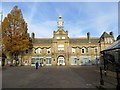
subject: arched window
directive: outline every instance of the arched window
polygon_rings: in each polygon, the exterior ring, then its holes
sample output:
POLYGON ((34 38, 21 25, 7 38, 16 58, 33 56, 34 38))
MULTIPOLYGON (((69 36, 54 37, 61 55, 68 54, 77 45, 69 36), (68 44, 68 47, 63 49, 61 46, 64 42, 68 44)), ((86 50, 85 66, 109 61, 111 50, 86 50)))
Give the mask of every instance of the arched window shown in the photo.
POLYGON ((95 52, 97 52, 97 48, 95 48, 95 52))
POLYGON ((51 48, 48 48, 47 50, 47 54, 49 54, 51 50, 51 48))
POLYGON ((75 53, 76 49, 75 51, 75 48, 72 48, 72 53, 75 53))
POLYGON ((86 53, 88 53, 88 48, 86 48, 86 53))
POLYGON ((38 54, 41 54, 42 53, 42 49, 40 48, 37 49, 38 54))
POLYGON ((94 50, 95 50, 94 53, 97 54, 98 50, 97 46, 94 50))
POLYGON ((82 53, 84 53, 84 48, 82 48, 82 53))
POLYGON ((36 54, 37 53, 36 48, 33 48, 33 53, 36 54))
POLYGON ((42 49, 41 48, 37 48, 37 50, 35 47, 34 51, 35 55, 37 52, 37 54, 41 54, 42 53, 42 49))

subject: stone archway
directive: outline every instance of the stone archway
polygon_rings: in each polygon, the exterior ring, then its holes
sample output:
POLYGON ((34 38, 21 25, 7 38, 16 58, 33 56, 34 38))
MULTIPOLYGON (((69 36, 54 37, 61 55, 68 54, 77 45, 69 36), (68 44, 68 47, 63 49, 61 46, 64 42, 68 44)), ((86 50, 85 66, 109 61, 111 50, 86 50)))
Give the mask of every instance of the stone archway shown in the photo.
POLYGON ((65 65, 65 57, 61 55, 59 57, 58 55, 57 62, 58 67, 60 64, 60 66, 65 65))

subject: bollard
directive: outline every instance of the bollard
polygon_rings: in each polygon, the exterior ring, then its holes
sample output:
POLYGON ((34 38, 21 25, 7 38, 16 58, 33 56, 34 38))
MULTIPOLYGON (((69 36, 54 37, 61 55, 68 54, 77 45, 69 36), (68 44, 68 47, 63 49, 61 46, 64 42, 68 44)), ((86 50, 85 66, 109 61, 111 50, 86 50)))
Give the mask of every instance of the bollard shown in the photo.
POLYGON ((107 76, 106 68, 106 64, 104 67, 104 75, 107 76))
POLYGON ((102 68, 100 66, 100 85, 104 85, 104 82, 102 74, 102 68))
POLYGON ((104 71, 104 75, 107 76, 106 69, 104 71))

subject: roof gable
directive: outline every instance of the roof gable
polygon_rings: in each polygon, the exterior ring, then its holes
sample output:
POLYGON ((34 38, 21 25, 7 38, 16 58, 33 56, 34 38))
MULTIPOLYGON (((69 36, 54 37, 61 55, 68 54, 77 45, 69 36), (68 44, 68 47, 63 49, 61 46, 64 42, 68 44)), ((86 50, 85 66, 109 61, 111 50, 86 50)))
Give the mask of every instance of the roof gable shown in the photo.
POLYGON ((63 30, 65 29, 60 28, 54 33, 57 34, 67 34, 69 32, 65 31, 63 30))
POLYGON ((105 32, 101 35, 100 39, 101 38, 111 37, 111 35, 110 35, 106 32, 105 32))

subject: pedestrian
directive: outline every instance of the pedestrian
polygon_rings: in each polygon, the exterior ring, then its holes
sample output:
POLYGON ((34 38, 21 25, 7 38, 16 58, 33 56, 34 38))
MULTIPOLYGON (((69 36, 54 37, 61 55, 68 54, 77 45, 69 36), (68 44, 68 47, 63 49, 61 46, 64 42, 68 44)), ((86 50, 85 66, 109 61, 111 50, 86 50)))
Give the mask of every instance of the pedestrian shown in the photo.
POLYGON ((38 69, 38 65, 39 66, 37 61, 36 64, 36 69, 38 69))

